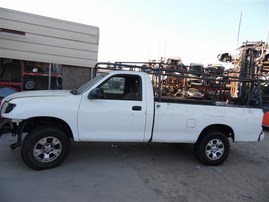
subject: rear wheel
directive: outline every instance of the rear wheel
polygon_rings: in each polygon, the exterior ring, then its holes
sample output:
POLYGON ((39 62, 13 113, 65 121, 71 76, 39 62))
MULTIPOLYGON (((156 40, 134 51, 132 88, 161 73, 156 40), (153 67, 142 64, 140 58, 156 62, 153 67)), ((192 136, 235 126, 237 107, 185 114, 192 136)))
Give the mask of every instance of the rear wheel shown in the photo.
POLYGON ((207 165, 211 165, 213 166, 218 165, 224 162, 227 157, 229 153, 230 146, 228 138, 222 133, 217 131, 211 131, 206 135, 200 138, 195 145, 195 150, 197 158, 204 164, 207 165))
POLYGON ((68 138, 66 134, 60 129, 56 127, 50 126, 42 126, 37 128, 32 131, 24 138, 21 151, 22 159, 26 165, 33 169, 39 170, 53 168, 61 164, 65 160, 68 155, 70 148, 70 143, 68 138))

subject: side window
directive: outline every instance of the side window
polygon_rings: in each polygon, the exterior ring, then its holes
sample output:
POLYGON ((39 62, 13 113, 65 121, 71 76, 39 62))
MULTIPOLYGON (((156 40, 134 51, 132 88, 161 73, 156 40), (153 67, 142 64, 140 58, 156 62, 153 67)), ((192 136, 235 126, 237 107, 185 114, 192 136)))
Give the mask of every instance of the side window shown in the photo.
POLYGON ((121 76, 116 76, 112 77, 100 86, 104 93, 106 99, 121 99, 123 96, 124 92, 125 78, 121 76))
POLYGON ((126 100, 137 100, 142 101, 142 86, 141 77, 137 76, 129 76, 127 79, 126 77, 125 88, 123 99, 126 100))
POLYGON ((104 99, 121 100, 142 100, 142 89, 141 80, 140 76, 132 75, 117 75, 112 77, 107 80, 102 84, 98 87, 103 90, 104 94, 104 99))

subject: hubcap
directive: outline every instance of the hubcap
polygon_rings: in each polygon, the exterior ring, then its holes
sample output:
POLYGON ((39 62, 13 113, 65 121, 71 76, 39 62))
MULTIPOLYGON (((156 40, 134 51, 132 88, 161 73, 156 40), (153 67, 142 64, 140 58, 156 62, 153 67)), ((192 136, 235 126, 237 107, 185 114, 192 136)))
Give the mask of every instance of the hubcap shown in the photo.
POLYGON ((206 146, 206 154, 209 159, 214 160, 218 160, 223 155, 224 151, 224 145, 222 141, 218 139, 214 139, 209 142, 208 143, 206 146))
POLYGON ((53 137, 49 136, 51 137, 46 137, 39 140, 35 145, 33 150, 33 154, 36 160, 37 160, 44 163, 50 162, 58 158, 61 153, 62 149, 62 145, 59 139, 55 137, 53 137))

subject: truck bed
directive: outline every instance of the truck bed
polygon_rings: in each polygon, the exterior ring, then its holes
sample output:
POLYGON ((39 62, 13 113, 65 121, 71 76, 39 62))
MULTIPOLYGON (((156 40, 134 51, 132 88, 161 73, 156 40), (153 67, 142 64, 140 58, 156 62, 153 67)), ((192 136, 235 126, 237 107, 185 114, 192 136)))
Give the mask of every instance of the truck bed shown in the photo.
MULTIPOLYGON (((206 100, 204 99, 189 99, 172 96, 163 96, 160 98, 156 96, 154 98, 155 102, 159 102, 176 103, 188 104, 201 105, 219 106, 230 107, 246 107, 246 106, 238 104, 236 104, 233 102, 228 102, 228 103, 224 101, 206 100)), ((260 108, 260 107, 256 105, 251 108, 260 108)), ((250 107, 249 105, 248 107, 250 107)))

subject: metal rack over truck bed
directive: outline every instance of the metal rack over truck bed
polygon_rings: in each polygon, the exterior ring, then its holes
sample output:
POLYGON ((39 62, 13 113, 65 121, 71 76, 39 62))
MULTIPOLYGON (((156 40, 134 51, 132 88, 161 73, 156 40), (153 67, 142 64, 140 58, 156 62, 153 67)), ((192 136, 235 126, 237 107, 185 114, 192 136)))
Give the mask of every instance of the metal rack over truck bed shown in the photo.
POLYGON ((198 71, 196 71, 188 66, 182 64, 173 64, 150 62, 117 62, 115 63, 97 63, 95 66, 95 76, 99 73, 111 70, 142 71, 148 73, 152 81, 154 92, 155 100, 161 102, 163 101, 168 102, 179 102, 193 104, 214 105, 229 106, 233 105, 245 107, 251 107, 260 108, 262 107, 261 84, 266 82, 261 75, 253 74, 245 74, 244 77, 240 76, 240 72, 230 71, 215 71, 211 69, 203 68, 198 71))

